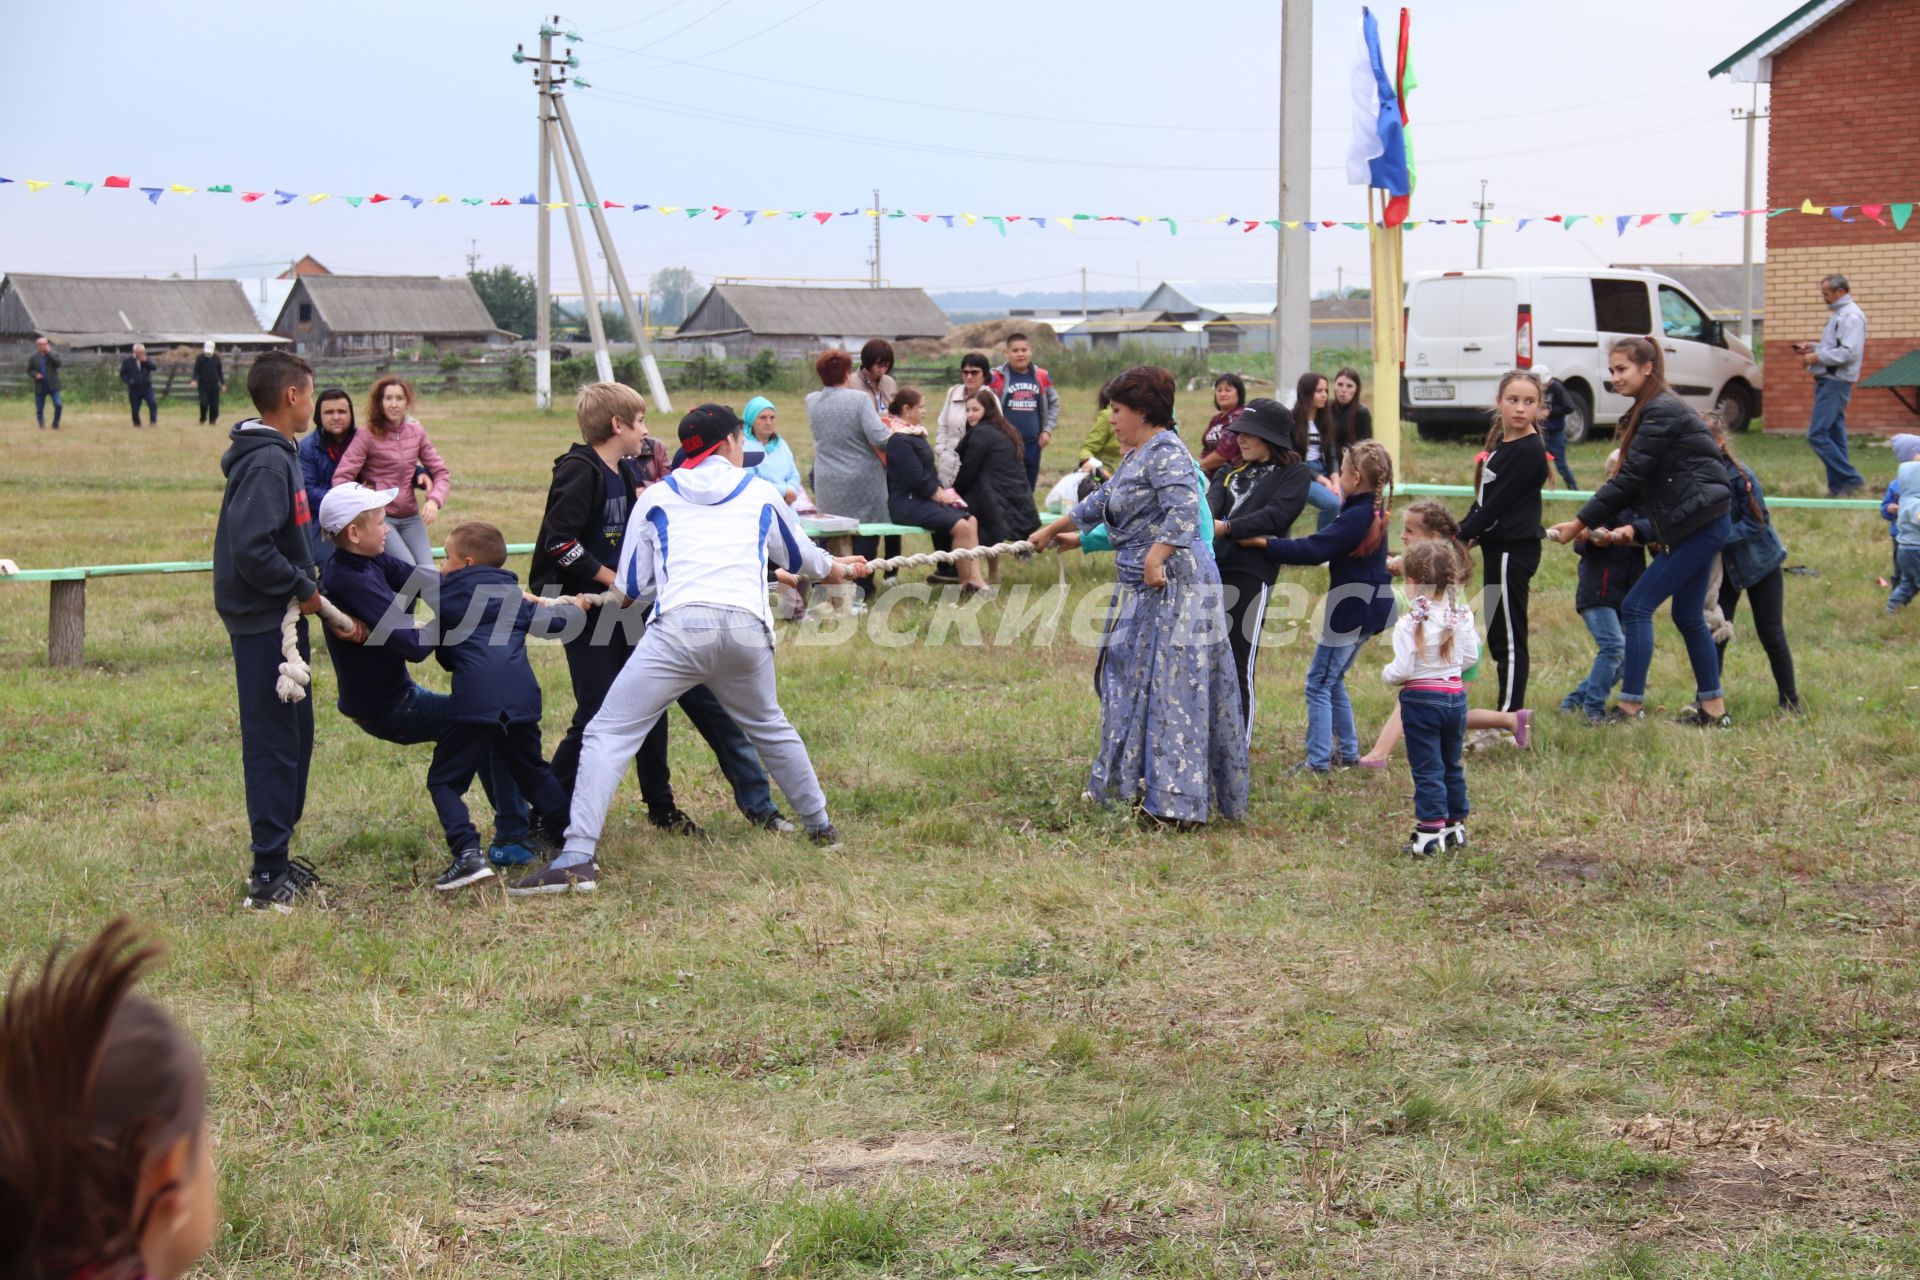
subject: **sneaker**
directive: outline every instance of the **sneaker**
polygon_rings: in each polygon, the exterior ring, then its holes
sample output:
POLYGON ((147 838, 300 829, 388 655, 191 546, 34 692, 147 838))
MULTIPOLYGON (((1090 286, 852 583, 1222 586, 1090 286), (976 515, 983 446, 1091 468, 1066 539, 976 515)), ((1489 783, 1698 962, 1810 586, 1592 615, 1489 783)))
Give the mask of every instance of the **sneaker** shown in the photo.
POLYGON ((670 809, 649 814, 649 822, 654 827, 674 834, 696 838, 705 838, 707 834, 690 816, 676 806, 670 809))
POLYGON ((1782 698, 1779 703, 1777 714, 1784 718, 1795 718, 1803 716, 1805 712, 1804 704, 1797 698, 1782 698))
POLYGON ((242 904, 245 909, 290 914, 299 898, 313 896, 324 906, 324 884, 311 863, 301 859, 291 859, 285 869, 275 872, 256 872, 249 877, 247 891, 242 904))
POLYGON ((436 891, 451 891, 493 876, 494 872, 486 857, 477 846, 461 852, 454 857, 447 869, 436 878, 433 886, 436 891))
POLYGON ((1645 720, 1646 716, 1644 708, 1629 713, 1616 704, 1608 708, 1598 719, 1597 723, 1607 725, 1637 722, 1645 720))
POLYGON ((1532 711, 1525 709, 1515 712, 1516 722, 1516 727, 1513 734, 1514 745, 1519 749, 1526 750, 1529 744, 1532 711))
POLYGON ((1406 855, 1417 858, 1432 858, 1447 849, 1445 828, 1426 828, 1416 827, 1408 840, 1402 847, 1401 852, 1406 855))
POLYGON ((1715 716, 1695 706, 1674 717, 1674 723, 1704 728, 1716 728, 1729 729, 1733 727, 1733 720, 1729 712, 1715 716))
POLYGON ((556 869, 551 862, 541 868, 513 882, 506 891, 512 896, 530 896, 537 895, 593 892, 597 889, 598 861, 590 861, 556 869))
POLYGON ((496 867, 510 867, 523 866, 534 861, 536 857, 535 851, 526 844, 518 842, 501 842, 495 841, 487 848, 487 858, 490 864, 496 867))
POLYGON ((777 834, 790 834, 795 832, 799 829, 796 825, 777 810, 764 818, 757 820, 757 825, 764 831, 777 834))
POLYGON ((958 574, 949 568, 941 568, 930 574, 926 580, 927 585, 935 587, 953 585, 958 585, 960 581, 958 574))
POLYGON ((830 823, 817 829, 811 830, 807 833, 809 840, 814 844, 828 851, 838 850, 843 847, 842 838, 836 827, 830 823))
POLYGON ((1468 842, 1464 821, 1454 821, 1449 823, 1442 829, 1443 843, 1443 848, 1450 849, 1466 849, 1468 842))

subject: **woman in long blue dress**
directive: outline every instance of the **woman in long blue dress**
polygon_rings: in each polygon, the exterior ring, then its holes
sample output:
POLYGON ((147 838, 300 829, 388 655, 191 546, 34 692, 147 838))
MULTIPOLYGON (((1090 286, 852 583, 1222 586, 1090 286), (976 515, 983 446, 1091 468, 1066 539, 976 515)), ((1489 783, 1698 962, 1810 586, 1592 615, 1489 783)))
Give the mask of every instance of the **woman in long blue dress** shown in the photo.
POLYGON ((1107 388, 1116 438, 1129 450, 1110 481, 1030 539, 1042 549, 1061 533, 1107 523, 1116 553, 1118 579, 1095 672, 1102 705, 1101 737, 1087 789, 1101 803, 1128 802, 1163 823, 1191 826, 1244 814, 1248 792, 1248 768, 1237 678, 1228 642, 1220 578, 1212 555, 1199 539, 1203 511, 1194 479, 1194 459, 1171 428, 1175 386, 1168 370, 1141 365, 1118 376, 1107 388))

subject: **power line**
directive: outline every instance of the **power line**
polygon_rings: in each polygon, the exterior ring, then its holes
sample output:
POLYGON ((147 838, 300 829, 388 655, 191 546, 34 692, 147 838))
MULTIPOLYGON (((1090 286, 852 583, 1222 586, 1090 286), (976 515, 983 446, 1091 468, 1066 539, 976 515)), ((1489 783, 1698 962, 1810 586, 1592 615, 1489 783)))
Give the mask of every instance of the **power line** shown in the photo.
POLYGON ((673 2, 649 14, 612 27, 601 29, 592 34, 597 35, 607 34, 629 28, 651 20, 684 5, 691 0, 673 0, 673 2))
POLYGON ((720 0, 715 6, 692 21, 636 49, 625 51, 605 60, 610 62, 620 57, 641 54, 708 20, 733 3, 735 0, 720 0))

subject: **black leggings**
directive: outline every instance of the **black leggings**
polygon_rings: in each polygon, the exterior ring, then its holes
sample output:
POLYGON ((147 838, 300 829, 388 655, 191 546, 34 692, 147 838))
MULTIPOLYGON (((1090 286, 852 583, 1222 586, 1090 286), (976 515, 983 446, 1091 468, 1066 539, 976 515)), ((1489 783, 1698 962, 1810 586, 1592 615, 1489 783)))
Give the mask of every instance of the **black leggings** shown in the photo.
POLYGON ((1221 575, 1222 587, 1227 601, 1226 618, 1229 629, 1229 641, 1239 685, 1244 725, 1250 742, 1253 722, 1252 716, 1259 635, 1270 590, 1264 579, 1253 575, 1229 572, 1221 575))
POLYGON ((1538 540, 1481 541, 1485 591, 1494 598, 1486 613, 1487 646, 1495 660, 1499 676, 1497 710, 1511 712, 1525 707, 1529 672, 1528 602, 1531 580, 1540 565, 1541 548, 1538 540))
MULTIPOLYGON (((1754 630, 1768 658, 1780 703, 1797 705, 1799 701, 1792 656, 1784 626, 1784 577, 1782 568, 1777 569, 1745 590, 1752 607, 1754 630)), ((1718 598, 1720 608, 1730 622, 1734 619, 1742 591, 1723 578, 1718 598)), ((1717 645, 1722 671, 1727 644, 1722 642, 1717 645)))

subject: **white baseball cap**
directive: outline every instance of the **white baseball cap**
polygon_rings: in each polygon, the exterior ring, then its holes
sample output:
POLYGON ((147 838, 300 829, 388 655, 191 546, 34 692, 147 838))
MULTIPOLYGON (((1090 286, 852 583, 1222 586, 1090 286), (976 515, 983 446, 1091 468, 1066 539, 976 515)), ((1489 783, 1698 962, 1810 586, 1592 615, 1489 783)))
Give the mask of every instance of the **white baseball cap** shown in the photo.
POLYGON ((333 537, 364 512, 385 507, 397 497, 399 489, 374 490, 356 482, 348 482, 330 490, 322 502, 318 517, 323 534, 333 537))

